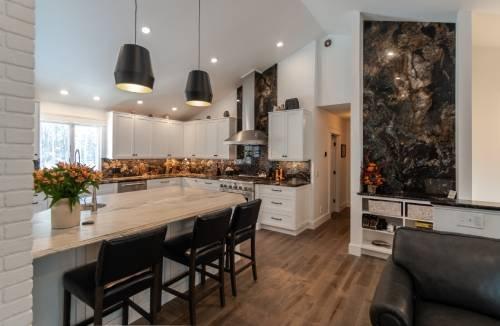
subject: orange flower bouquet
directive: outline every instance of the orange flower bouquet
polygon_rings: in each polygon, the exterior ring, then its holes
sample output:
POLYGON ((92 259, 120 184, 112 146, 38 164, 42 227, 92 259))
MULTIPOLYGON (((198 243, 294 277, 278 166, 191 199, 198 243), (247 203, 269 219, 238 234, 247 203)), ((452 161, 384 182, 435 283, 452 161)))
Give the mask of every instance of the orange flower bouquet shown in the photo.
POLYGON ((77 163, 67 163, 61 162, 51 169, 44 168, 34 172, 34 189, 36 193, 44 193, 46 198, 52 198, 50 203, 53 228, 62 228, 74 226, 79 224, 80 206, 79 202, 82 195, 90 193, 88 188, 92 186, 98 188, 102 178, 102 174, 93 170, 91 167, 77 163), (73 220, 69 221, 70 216, 73 220))
POLYGON ((375 193, 377 187, 383 185, 385 180, 384 179, 381 174, 379 170, 379 166, 375 163, 373 162, 369 162, 363 173, 363 180, 362 180, 364 185, 367 185, 368 191, 370 193, 375 193))

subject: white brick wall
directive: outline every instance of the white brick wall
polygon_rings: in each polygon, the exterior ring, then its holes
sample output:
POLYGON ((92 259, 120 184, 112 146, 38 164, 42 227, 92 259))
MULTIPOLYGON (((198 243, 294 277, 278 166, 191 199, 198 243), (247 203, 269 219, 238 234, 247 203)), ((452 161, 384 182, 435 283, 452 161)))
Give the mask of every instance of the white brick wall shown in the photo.
POLYGON ((21 325, 32 325, 32 281, 33 271, 31 250, 32 244, 31 232, 32 200, 32 173, 34 113, 34 70, 35 0, 0 0, 0 326, 21 325))

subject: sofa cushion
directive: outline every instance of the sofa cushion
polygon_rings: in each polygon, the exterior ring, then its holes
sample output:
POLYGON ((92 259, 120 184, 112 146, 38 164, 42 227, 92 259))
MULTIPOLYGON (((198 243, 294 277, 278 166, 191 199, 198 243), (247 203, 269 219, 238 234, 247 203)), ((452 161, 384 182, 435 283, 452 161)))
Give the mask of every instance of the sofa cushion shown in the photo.
POLYGON ((500 325, 500 320, 499 320, 483 315, 470 311, 457 308, 450 306, 435 303, 419 301, 416 305, 415 321, 414 326, 442 326, 446 325, 461 326, 469 326, 474 325, 489 326, 500 325))
POLYGON ((417 296, 423 300, 447 304, 500 319, 500 241, 491 239, 455 234, 402 228, 397 230, 394 240, 393 260, 395 264, 402 267, 412 276, 417 296))

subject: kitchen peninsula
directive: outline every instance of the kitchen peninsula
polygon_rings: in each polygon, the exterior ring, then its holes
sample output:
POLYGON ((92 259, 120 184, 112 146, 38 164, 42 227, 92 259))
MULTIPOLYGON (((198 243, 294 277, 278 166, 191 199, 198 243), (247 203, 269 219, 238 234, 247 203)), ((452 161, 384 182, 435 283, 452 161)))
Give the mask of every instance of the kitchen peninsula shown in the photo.
MULTIPOLYGON (((94 215, 88 211, 82 212, 82 221, 91 220, 95 223, 69 229, 53 230, 50 224, 50 211, 46 210, 35 214, 33 218, 33 242, 34 272, 33 293, 34 301, 33 314, 37 325, 61 325, 63 300, 62 277, 64 271, 95 260, 101 240, 117 238, 129 234, 155 228, 165 224, 169 225, 167 237, 171 237, 191 230, 194 216, 234 206, 246 201, 243 196, 233 193, 208 191, 200 189, 180 188, 159 188, 130 193, 112 194, 98 197, 98 201, 107 204, 94 215)), ((92 315, 92 310, 77 302, 71 317, 73 323, 84 319, 92 315)), ((183 271, 181 266, 169 261, 164 262, 164 278, 170 277, 183 271)), ((133 298, 138 303, 146 308, 148 297, 147 293, 142 293, 133 298)), ((122 313, 118 311, 104 319, 106 323, 113 322, 122 313)), ((171 299, 169 295, 163 294, 162 303, 171 299)), ((185 284, 180 282, 180 291, 185 284)), ((137 316, 131 315, 131 321, 137 316)))

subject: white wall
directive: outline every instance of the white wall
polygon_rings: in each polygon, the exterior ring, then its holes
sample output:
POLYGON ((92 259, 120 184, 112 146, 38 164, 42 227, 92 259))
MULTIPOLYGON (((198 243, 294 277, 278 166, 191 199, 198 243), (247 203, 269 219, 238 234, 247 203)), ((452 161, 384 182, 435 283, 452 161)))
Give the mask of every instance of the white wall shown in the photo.
MULTIPOLYGON (((350 139, 346 134, 346 127, 343 119, 329 111, 316 108, 316 93, 319 81, 318 74, 318 55, 316 42, 312 42, 300 50, 278 63, 278 104, 283 104, 287 98, 297 97, 301 107, 312 112, 312 126, 311 130, 313 143, 309 146, 313 146, 312 173, 312 188, 313 226, 329 217, 329 159, 330 155, 324 156, 325 152, 330 153, 330 139, 332 133, 339 135, 340 139, 339 143, 345 143, 344 139, 350 139)), ((346 173, 340 164, 340 175, 347 177, 346 173)), ((350 196, 342 195, 341 203, 346 202, 350 196)), ((347 183, 346 179, 340 183, 347 183)), ((340 158, 340 149, 337 154, 340 158)), ((346 189, 342 185, 340 189, 346 189)))
POLYGON ((205 119, 207 115, 210 115, 212 119, 222 118, 225 110, 229 111, 231 117, 237 117, 237 96, 236 85, 234 91, 228 94, 216 102, 213 103, 212 106, 207 109, 199 109, 193 108, 193 110, 202 110, 198 114, 190 120, 201 119, 205 119))
POLYGON ((107 120, 106 110, 100 110, 87 107, 70 105, 52 102, 40 102, 40 114, 42 120, 66 122, 77 123, 88 123, 105 124, 107 120))
POLYGON ((473 107, 472 130, 472 199, 479 200, 496 202, 500 201, 500 130, 499 126, 500 120, 500 62, 498 61, 500 57, 500 48, 473 47, 473 77, 472 81, 473 89, 472 97, 473 107))
POLYGON ((31 325, 32 321, 32 277, 33 273, 31 249, 32 245, 32 227, 31 223, 32 213, 32 187, 34 124, 34 0, 14 1, 5 0, 0 2, 0 95, 0 325, 5 326, 31 325))

